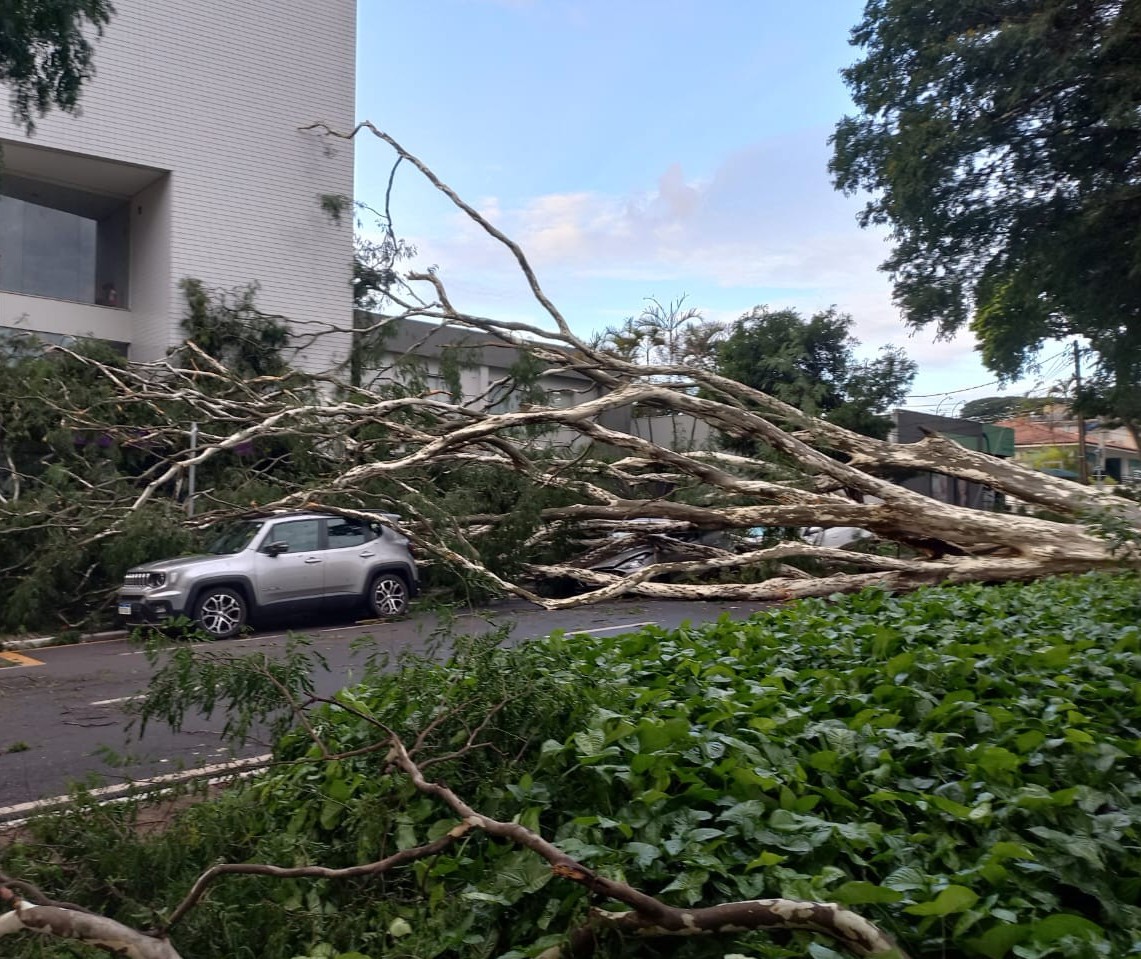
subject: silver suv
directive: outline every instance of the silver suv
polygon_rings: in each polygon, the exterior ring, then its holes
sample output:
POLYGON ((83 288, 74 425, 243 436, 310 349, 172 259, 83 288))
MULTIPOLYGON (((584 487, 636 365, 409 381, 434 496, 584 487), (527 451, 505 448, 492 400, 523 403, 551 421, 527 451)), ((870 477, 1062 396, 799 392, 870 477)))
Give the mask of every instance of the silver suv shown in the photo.
POLYGON ((190 618, 216 639, 230 638, 240 632, 249 620, 263 614, 288 614, 304 610, 341 609, 364 605, 376 616, 400 616, 419 589, 418 573, 406 539, 386 526, 327 514, 290 513, 218 525, 206 554, 165 560, 137 566, 128 571, 118 597, 118 614, 125 623, 159 623, 180 617, 190 618))

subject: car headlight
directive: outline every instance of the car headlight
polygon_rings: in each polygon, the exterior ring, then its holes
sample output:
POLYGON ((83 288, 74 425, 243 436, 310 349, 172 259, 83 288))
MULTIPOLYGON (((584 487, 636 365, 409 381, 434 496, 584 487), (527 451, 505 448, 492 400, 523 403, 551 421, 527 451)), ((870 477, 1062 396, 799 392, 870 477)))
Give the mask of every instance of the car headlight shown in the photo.
POLYGON ((148 572, 146 582, 147 587, 152 589, 164 587, 173 577, 165 572, 148 572))

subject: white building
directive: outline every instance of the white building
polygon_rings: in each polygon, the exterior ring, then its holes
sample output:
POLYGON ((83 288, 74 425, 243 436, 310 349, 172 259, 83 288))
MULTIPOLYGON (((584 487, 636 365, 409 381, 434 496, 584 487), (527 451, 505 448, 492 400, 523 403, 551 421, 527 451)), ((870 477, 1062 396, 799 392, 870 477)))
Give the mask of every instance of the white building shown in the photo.
MULTIPOLYGON (((359 328, 381 327, 381 348, 374 350, 361 374, 360 385, 380 391, 387 384, 399 383, 403 388, 482 411, 497 413, 511 412, 531 403, 565 409, 606 395, 610 390, 585 375, 571 370, 552 372, 522 349, 477 330, 412 319, 387 320, 379 314, 358 313, 359 328)), ((569 428, 559 428, 537 434, 533 439, 538 446, 563 446, 584 443, 581 433, 569 428)), ((601 412, 595 419, 600 425, 625 432, 630 432, 630 407, 601 412)))
MULTIPOLYGON (((116 13, 94 50, 95 77, 82 89, 79 117, 56 111, 41 119, 31 137, 0 107, 4 167, 0 178, 0 328, 28 330, 47 336, 92 336, 125 346, 134 360, 156 359, 178 342, 186 304, 178 285, 185 278, 200 279, 209 288, 227 290, 257 282, 259 309, 288 317, 297 329, 351 325, 352 216, 337 225, 320 207, 321 194, 353 196, 352 142, 332 142, 298 129, 319 120, 344 131, 354 123, 355 0, 321 0, 319 16, 311 0, 115 0, 116 13)), ((348 336, 334 335, 305 350, 301 365, 319 370, 346 356, 348 336)))
POLYGON ((562 409, 606 395, 608 390, 582 374, 571 372, 544 372, 541 361, 531 361, 526 351, 475 329, 440 324, 411 318, 388 319, 379 314, 358 313, 359 328, 379 327, 381 347, 361 375, 361 385, 376 389, 391 381, 426 392, 437 392, 455 402, 496 413, 514 411, 527 402, 529 372, 537 375, 533 384, 535 400, 562 409))

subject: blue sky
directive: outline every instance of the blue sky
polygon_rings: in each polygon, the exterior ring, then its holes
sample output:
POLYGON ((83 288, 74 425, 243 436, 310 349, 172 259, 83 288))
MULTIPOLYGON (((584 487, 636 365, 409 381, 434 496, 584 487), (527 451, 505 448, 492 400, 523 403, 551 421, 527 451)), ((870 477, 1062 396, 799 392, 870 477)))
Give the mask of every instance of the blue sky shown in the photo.
MULTIPOLYGON (((854 218, 863 201, 833 191, 826 169, 829 135, 837 119, 853 108, 838 72, 857 57, 847 38, 862 13, 863 0, 815 0, 798 4, 768 0, 359 0, 357 116, 387 131, 526 250, 546 291, 582 336, 639 312, 650 296, 664 303, 682 297, 710 319, 730 321, 759 303, 811 312, 832 305, 852 314, 866 354, 889 342, 903 347, 921 366, 909 405, 950 414, 966 399, 1000 392, 995 386, 963 391, 995 379, 977 361, 968 338, 938 344, 927 331, 910 336, 891 301, 888 278, 876 269, 889 252, 884 233, 859 229, 854 218)), ((457 308, 507 319, 542 321, 508 252, 476 229, 406 165, 397 176, 392 208, 397 233, 418 246, 420 264, 437 266, 457 308)), ((385 145, 363 133, 357 147, 356 197, 382 207, 392 156, 385 145)))

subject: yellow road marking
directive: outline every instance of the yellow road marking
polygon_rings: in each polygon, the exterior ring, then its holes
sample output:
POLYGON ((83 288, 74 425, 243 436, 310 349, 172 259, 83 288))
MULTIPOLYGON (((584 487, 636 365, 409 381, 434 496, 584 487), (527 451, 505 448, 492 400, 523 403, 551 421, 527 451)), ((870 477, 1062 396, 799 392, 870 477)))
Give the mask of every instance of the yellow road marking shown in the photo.
POLYGON ((34 666, 43 665, 43 662, 32 657, 15 652, 0 652, 0 658, 18 666, 34 666))

